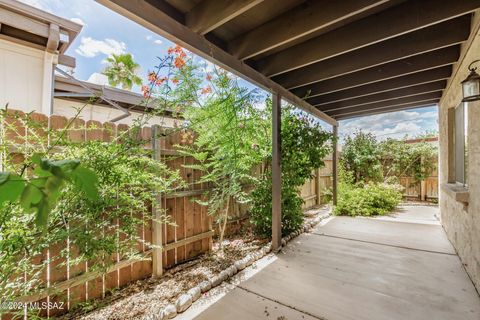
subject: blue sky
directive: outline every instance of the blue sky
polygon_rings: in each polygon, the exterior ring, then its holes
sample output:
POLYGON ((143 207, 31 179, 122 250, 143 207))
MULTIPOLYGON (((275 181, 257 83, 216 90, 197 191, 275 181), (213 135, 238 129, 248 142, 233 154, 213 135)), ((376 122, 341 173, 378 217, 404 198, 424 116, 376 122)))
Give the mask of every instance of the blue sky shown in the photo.
MULTIPOLYGON (((157 64, 159 56, 163 56, 172 43, 139 25, 121 16, 92 0, 19 0, 21 1, 75 22, 83 24, 83 30, 71 45, 67 53, 77 59, 77 67, 74 74, 78 79, 87 80, 95 73, 100 73, 105 66, 103 62, 109 54, 127 52, 133 54, 134 58, 141 66, 140 75, 145 78, 148 71, 153 69, 157 64)), ((437 107, 425 108, 352 119, 340 122, 339 135, 344 136, 358 129, 371 132, 380 139, 391 138, 400 138, 406 135, 413 136, 426 131, 437 130, 438 124, 437 107)), ((246 85, 253 88, 253 85, 243 82, 246 85)))

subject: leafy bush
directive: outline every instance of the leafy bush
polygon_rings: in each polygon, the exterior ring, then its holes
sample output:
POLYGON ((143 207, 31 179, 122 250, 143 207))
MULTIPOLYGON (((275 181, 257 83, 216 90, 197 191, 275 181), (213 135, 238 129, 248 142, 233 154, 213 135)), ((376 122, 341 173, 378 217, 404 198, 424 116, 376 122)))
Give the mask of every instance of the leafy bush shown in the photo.
MULTIPOLYGON (((303 213, 301 207, 303 200, 299 194, 299 187, 312 177, 313 170, 324 166, 323 160, 330 151, 330 147, 327 143, 331 138, 331 134, 323 130, 317 121, 311 117, 295 114, 291 108, 285 108, 282 112, 282 146, 281 150, 282 156, 282 234, 286 235, 298 229, 303 221, 303 213)), ((257 234, 267 237, 271 236, 272 195, 271 159, 269 157, 266 167, 266 172, 262 175, 260 183, 256 186, 252 193, 253 205, 251 211, 251 222, 254 226, 257 234)))
MULTIPOLYGON (((164 164, 149 158, 149 151, 143 149, 144 142, 131 138, 138 135, 126 130, 120 138, 123 143, 107 143, 96 141, 85 143, 72 143, 62 139, 63 132, 48 132, 49 139, 61 141, 55 151, 41 153, 42 162, 58 164, 64 159, 73 159, 95 173, 98 180, 98 196, 93 201, 86 192, 80 192, 76 184, 65 184, 48 216, 44 220, 44 225, 37 225, 37 212, 25 210, 19 201, 3 202, 0 208, 0 263, 2 271, 0 275, 0 301, 14 301, 16 296, 41 290, 42 281, 48 261, 43 259, 40 263, 31 263, 43 255, 45 250, 54 246, 62 248, 59 255, 50 257, 50 263, 62 262, 72 266, 89 261, 89 271, 105 271, 114 261, 110 258, 117 252, 123 259, 136 255, 132 250, 138 243, 138 231, 148 219, 142 219, 151 215, 150 203, 154 198, 155 192, 164 192, 182 184, 179 173, 168 169, 164 164), (70 248, 76 248, 76 257, 70 256, 66 244, 70 243, 70 248), (28 281, 24 280, 23 274, 29 274, 28 281)), ((32 174, 39 174, 28 170, 22 170, 38 157, 38 153, 31 154, 27 148, 33 144, 30 139, 22 151, 26 159, 20 163, 7 154, 2 163, 9 172, 24 173, 27 178, 32 174)), ((46 136, 33 138, 38 150, 47 150, 48 140, 46 136)), ((8 141, 2 139, 1 147, 6 149, 8 141)), ((27 119, 28 128, 32 127, 33 123, 27 119)))
POLYGON ((380 159, 380 154, 379 145, 374 135, 370 133, 366 133, 361 131, 356 131, 353 136, 348 136, 345 140, 341 157, 341 164, 344 169, 353 173, 352 177, 354 183, 372 181, 382 181, 382 169, 380 159))
POLYGON ((361 216, 383 215, 393 210, 399 204, 402 199, 402 187, 396 184, 376 183, 371 182, 361 186, 350 184, 342 181, 339 185, 339 196, 337 205, 335 208, 334 213, 338 215, 361 216))

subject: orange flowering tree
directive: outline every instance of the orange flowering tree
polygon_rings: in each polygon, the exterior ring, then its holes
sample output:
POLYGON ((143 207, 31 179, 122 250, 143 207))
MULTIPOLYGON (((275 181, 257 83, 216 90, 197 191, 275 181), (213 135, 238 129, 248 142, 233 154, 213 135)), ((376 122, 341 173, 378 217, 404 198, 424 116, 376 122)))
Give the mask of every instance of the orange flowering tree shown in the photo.
POLYGON ((235 76, 219 68, 207 68, 192 55, 179 46, 168 49, 168 55, 160 61, 161 67, 149 74, 149 85, 143 88, 145 97, 156 96, 158 103, 158 110, 180 112, 185 120, 184 125, 178 129, 183 131, 182 138, 184 142, 190 142, 189 146, 177 146, 182 153, 195 159, 195 164, 186 166, 204 172, 200 181, 211 186, 205 201, 198 202, 208 207, 209 212, 219 225, 221 245, 228 217, 228 209, 234 201, 238 203, 250 202, 249 195, 245 190, 257 181, 252 168, 261 163, 271 152, 270 125, 265 111, 258 107, 263 101, 264 97, 256 89, 252 90, 241 86, 235 76))

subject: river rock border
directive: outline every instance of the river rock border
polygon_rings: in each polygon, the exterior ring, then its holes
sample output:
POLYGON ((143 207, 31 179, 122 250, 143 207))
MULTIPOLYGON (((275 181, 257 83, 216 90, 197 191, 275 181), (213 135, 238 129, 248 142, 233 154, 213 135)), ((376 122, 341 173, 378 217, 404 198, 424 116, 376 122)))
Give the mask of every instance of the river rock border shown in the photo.
MULTIPOLYGON (((202 282, 179 296, 174 304, 170 304, 165 307, 157 314, 151 314, 143 318, 143 320, 164 320, 176 318, 177 314, 182 313, 188 309, 194 302, 200 298, 202 293, 205 293, 229 279, 242 270, 248 267, 258 260, 264 257, 272 251, 271 242, 262 247, 256 252, 252 253, 241 259, 236 261, 230 266, 208 280, 202 282)), ((303 233, 308 232, 322 220, 330 215, 328 214, 319 214, 318 216, 305 222, 300 229, 283 238, 281 242, 282 247, 286 245, 289 241, 303 233)))

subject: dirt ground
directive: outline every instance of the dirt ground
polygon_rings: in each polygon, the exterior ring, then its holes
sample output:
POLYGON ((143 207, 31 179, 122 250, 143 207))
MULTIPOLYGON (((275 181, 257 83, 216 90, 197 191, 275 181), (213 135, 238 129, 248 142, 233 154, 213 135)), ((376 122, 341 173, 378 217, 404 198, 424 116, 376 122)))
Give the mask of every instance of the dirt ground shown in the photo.
POLYGON ((93 320, 106 319, 110 320, 141 319, 146 315, 159 313, 161 309, 170 303, 174 303, 178 296, 199 284, 199 283, 212 277, 233 264, 236 261, 259 249, 268 240, 255 239, 252 235, 246 234, 229 237, 224 242, 224 250, 220 252, 218 243, 214 243, 213 252, 201 256, 196 259, 178 266, 167 271, 162 278, 158 279, 149 278, 137 281, 125 287, 113 292, 104 298, 83 304, 75 311, 61 317, 60 319, 74 319, 93 320))

